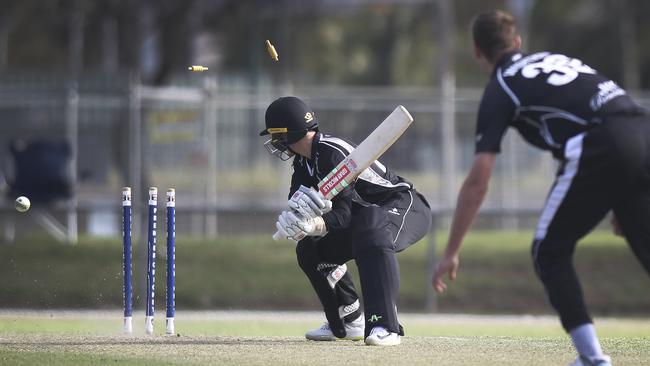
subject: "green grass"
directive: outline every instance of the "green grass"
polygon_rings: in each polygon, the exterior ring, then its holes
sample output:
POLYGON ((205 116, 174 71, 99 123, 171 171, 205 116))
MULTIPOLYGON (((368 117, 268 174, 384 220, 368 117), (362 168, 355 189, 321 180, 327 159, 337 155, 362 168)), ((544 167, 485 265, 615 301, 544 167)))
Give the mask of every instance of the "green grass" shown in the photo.
MULTIPOLYGON (((305 330, 318 324, 322 316, 311 314, 249 314, 245 316, 226 313, 179 313, 177 319, 178 334, 174 336, 162 336, 162 320, 158 320, 156 334, 149 336, 142 334, 143 319, 137 318, 135 336, 126 336, 119 333, 121 325, 120 312, 86 313, 0 313, 0 365, 87 365, 94 364, 129 365, 326 365, 338 364, 353 365, 561 365, 570 363, 574 356, 570 341, 552 317, 434 316, 402 314, 401 320, 407 333, 399 347, 384 348, 368 347, 361 342, 310 342, 301 337, 305 330)), ((616 365, 650 365, 650 339, 647 334, 650 324, 648 319, 609 319, 597 319, 597 326, 606 352, 612 356, 616 365)))
MULTIPOLYGON (((176 301, 180 308, 195 309, 235 308, 240 309, 317 309, 319 305, 308 282, 296 264, 294 246, 289 243, 275 243, 267 236, 220 237, 209 241, 178 237, 176 250, 177 286, 176 301)), ((77 246, 61 244, 39 236, 10 245, 0 245, 0 308, 115 308, 121 306, 122 286, 121 240, 82 238, 77 246)), ((438 309, 451 312, 544 314, 550 312, 543 290, 533 271, 529 251, 532 232, 475 232, 468 237, 461 255, 461 266, 458 278, 447 293, 438 299, 438 309)), ((622 240, 606 232, 596 232, 578 246, 575 263, 582 280, 587 301, 595 315, 650 315, 650 294, 648 277, 622 240)), ((400 310, 422 311, 430 284, 426 254, 429 241, 425 239, 399 255, 401 269, 400 310)), ((164 304, 164 243, 158 249, 157 304, 164 304)), ((136 256, 134 260, 135 304, 140 307, 143 302, 139 286, 144 276, 141 260, 136 256)), ((445 237, 440 233, 436 238, 438 252, 444 247, 445 237)), ((140 247, 136 242, 133 253, 140 253, 140 247)), ((357 268, 352 264, 348 266, 354 274, 357 268)))
MULTIPOLYGON (((189 309, 319 309, 316 298, 296 263, 293 244, 272 242, 268 236, 219 237, 209 241, 177 237, 177 325, 179 336, 167 337, 161 334, 163 312, 159 306, 156 334, 150 338, 143 334, 142 298, 136 297, 135 337, 122 336, 120 311, 122 290, 121 239, 100 239, 82 238, 77 246, 62 245, 45 238, 28 238, 13 245, 0 245, 0 308, 37 309, 75 308, 113 309, 108 312, 73 312, 65 315, 55 310, 43 310, 36 313, 0 312, 0 365, 203 365, 208 364, 233 365, 427 365, 565 365, 574 357, 570 342, 554 317, 511 317, 405 316, 400 319, 408 332, 400 348, 367 348, 361 343, 342 342, 324 343, 306 342, 302 336, 305 330, 318 325, 323 316, 239 316, 224 312, 217 316, 189 313, 189 309)), ((597 318, 597 327, 605 348, 618 365, 650 365, 650 320, 632 316, 650 314, 650 295, 648 277, 621 240, 605 232, 596 232, 578 246, 575 263, 582 280, 587 301, 594 314, 623 318, 597 318)), ((445 312, 547 314, 551 311, 532 269, 529 251, 532 232, 476 232, 469 236, 463 249, 458 279, 438 301, 438 309, 445 312)), ((421 311, 429 284, 426 255, 428 241, 424 240, 398 256, 401 268, 400 310, 421 311)), ((157 304, 164 304, 164 275, 157 276, 157 304)), ((136 288, 144 273, 136 256, 134 273, 136 288)), ((164 244, 159 250, 159 273, 164 273, 164 244)), ((439 253, 446 239, 442 234, 435 236, 439 253)))
MULTIPOLYGON (((463 311, 493 313, 549 313, 542 285, 534 274, 530 252, 532 232, 473 232, 467 238, 461 253, 461 263, 457 281, 450 288, 449 292, 439 299, 440 309, 453 312, 463 311)), ((647 314, 650 307, 650 280, 623 240, 603 230, 590 235, 577 246, 574 263, 583 285, 584 293, 591 310, 598 314, 612 315, 635 314, 647 314)), ((422 287, 412 286, 421 277, 429 278, 424 271, 412 270, 404 276, 412 276, 407 279, 403 277, 401 293, 411 299, 423 292, 422 287)), ((417 251, 401 259, 402 268, 423 268, 417 251)), ((445 237, 439 234, 437 241, 439 251, 444 247, 445 237)))

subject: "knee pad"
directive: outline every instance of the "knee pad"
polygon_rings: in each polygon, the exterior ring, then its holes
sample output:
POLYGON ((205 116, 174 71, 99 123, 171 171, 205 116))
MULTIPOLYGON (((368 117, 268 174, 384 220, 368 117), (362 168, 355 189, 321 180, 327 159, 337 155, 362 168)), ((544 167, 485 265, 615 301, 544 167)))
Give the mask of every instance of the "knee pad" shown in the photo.
POLYGON ((347 266, 345 263, 340 265, 331 263, 319 263, 317 266, 317 270, 327 279, 328 283, 333 290, 336 284, 343 277, 347 271, 347 266))

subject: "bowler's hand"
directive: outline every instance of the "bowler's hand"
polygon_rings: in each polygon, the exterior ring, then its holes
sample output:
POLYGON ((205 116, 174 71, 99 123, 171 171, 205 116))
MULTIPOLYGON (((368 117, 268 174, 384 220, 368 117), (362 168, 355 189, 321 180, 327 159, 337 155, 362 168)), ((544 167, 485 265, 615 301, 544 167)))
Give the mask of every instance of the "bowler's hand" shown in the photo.
POLYGON ((432 277, 432 285, 436 292, 440 293, 444 292, 447 288, 447 284, 442 280, 446 273, 452 281, 455 280, 457 271, 459 266, 459 260, 458 256, 451 256, 449 257, 445 256, 437 265, 432 277))

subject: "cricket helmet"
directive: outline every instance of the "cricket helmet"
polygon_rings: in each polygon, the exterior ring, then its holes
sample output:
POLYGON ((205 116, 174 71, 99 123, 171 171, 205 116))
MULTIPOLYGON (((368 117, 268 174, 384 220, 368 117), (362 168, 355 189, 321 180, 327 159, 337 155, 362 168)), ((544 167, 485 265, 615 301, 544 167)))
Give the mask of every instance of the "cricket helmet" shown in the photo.
POLYGON ((279 157, 283 160, 286 160, 292 156, 288 150, 290 145, 300 140, 311 130, 318 130, 318 122, 314 113, 305 102, 298 98, 291 96, 279 98, 272 102, 267 109, 265 115, 265 120, 266 128, 260 132, 260 136, 270 135, 270 139, 265 144, 266 148, 271 154, 279 157))

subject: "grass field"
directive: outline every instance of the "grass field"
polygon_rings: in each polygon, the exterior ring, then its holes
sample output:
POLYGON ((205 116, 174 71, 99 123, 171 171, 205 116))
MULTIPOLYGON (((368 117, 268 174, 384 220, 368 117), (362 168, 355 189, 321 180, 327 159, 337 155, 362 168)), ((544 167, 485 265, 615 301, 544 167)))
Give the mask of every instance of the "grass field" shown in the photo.
MULTIPOLYGON (((318 304, 312 290, 296 264, 294 247, 271 242, 268 237, 242 236, 205 241, 177 238, 177 336, 167 337, 162 334, 164 313, 158 308, 157 335, 144 336, 142 311, 136 313, 134 337, 121 335, 120 305, 122 300, 121 243, 119 239, 82 239, 77 246, 66 246, 36 238, 9 245, 0 245, 0 334, 0 365, 339 365, 567 365, 575 356, 570 343, 554 316, 467 316, 403 314, 400 319, 407 332, 400 347, 386 349, 367 347, 361 342, 315 343, 303 339, 304 330, 319 326, 323 319, 322 314, 306 312, 191 312, 187 309, 318 309, 318 304), (69 307, 116 310, 61 311, 69 307), (7 310, 3 309, 48 309, 33 311, 7 310)), ((577 249, 576 266, 584 285, 585 296, 594 314, 608 317, 597 318, 597 326, 606 351, 613 357, 616 365, 650 365, 650 295, 647 276, 622 242, 607 232, 598 232, 589 236, 577 249)), ((548 314, 551 310, 531 267, 529 249, 530 232, 487 232, 470 234, 464 250, 459 278, 445 295, 438 298, 438 308, 441 312, 548 314)), ((401 269, 400 308, 404 311, 421 311, 429 281, 425 241, 399 255, 401 269)), ((157 304, 164 304, 164 283, 158 282, 157 304)), ((140 294, 137 280, 144 272, 136 267, 136 294, 140 294)), ((136 308, 142 308, 142 297, 135 296, 136 308)), ((440 250, 445 240, 444 235, 437 235, 440 250)))
MULTIPOLYGON (((214 309, 305 310, 318 309, 319 305, 308 281, 296 263, 294 244, 273 242, 269 236, 220 237, 212 240, 178 237, 176 241, 176 296, 178 308, 210 310, 214 309)), ((72 246, 54 242, 51 238, 34 237, 9 245, 0 245, 0 308, 29 309, 77 308, 88 309, 119 308, 122 303, 122 244, 120 238, 97 238, 81 237, 79 244, 72 246)), ((468 236, 462 252, 460 273, 457 280, 445 295, 438 298, 438 308, 441 312, 527 314, 547 314, 552 311, 545 298, 542 286, 534 273, 530 255, 531 232, 474 232, 468 236)), ((582 282, 586 300, 593 314, 604 316, 647 316, 650 312, 650 295, 648 277, 622 240, 605 231, 590 234, 577 248, 575 263, 582 282)), ((426 292, 431 289, 427 261, 427 246, 430 242, 426 239, 399 254, 401 280, 398 307, 404 311, 419 312, 424 310, 426 292)), ((144 305, 144 263, 140 243, 134 243, 134 301, 136 307, 144 305)), ((156 277, 156 304, 164 304, 165 275, 156 277)), ((159 267, 164 272, 165 245, 158 245, 159 267)), ((438 233, 436 240, 440 252, 444 246, 446 233, 438 233)), ((348 266, 357 284, 356 265, 351 261, 348 266)))
MULTIPOLYGON (((305 330, 320 324, 324 317, 317 312, 179 312, 177 318, 177 336, 164 336, 162 316, 158 316, 156 334, 150 337, 143 334, 144 319, 135 318, 135 335, 122 336, 120 311, 45 311, 31 312, 2 310, 0 314, 0 365, 209 365, 474 365, 566 365, 575 357, 569 340, 564 334, 554 317, 510 316, 475 316, 403 314, 400 319, 407 333, 400 346, 389 348, 366 347, 362 342, 310 342, 301 337, 305 330)), ((618 365, 650 365, 650 319, 601 318, 596 322, 604 347, 618 365)))

